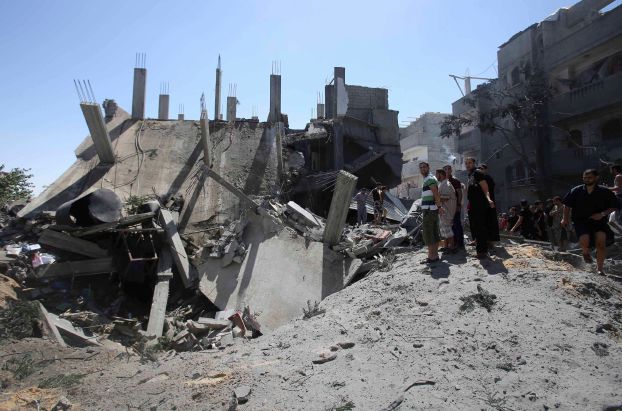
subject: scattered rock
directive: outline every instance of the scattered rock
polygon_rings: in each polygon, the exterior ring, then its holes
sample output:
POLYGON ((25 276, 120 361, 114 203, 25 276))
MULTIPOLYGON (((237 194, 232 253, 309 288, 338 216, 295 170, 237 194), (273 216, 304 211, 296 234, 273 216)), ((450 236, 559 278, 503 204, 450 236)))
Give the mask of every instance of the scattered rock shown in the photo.
POLYGON ((247 402, 248 402, 251 393, 251 389, 250 387, 245 385, 240 385, 242 386, 238 386, 234 391, 234 394, 238 404, 243 404, 247 402))
POLYGON ((345 349, 349 349, 354 347, 356 343, 348 341, 344 341, 337 344, 340 348, 345 349))
POLYGON ((72 403, 64 396, 59 398, 58 402, 52 407, 51 411, 66 411, 72 408, 72 403))
POLYGON ((334 352, 332 353, 321 353, 318 359, 311 360, 315 364, 321 364, 332 361, 332 360, 336 359, 337 355, 338 354, 334 352))
POLYGON ((592 346, 591 348, 595 353, 596 355, 600 357, 607 356, 609 355, 608 346, 609 348, 608 344, 603 343, 599 342, 595 342, 592 346))

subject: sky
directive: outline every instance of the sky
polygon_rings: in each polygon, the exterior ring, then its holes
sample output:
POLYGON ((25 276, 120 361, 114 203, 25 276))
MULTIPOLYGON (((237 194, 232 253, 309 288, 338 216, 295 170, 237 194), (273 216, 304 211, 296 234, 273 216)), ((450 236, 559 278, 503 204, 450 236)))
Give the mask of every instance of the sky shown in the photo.
POLYGON ((572 4, 572 0, 316 0, 309 2, 278 0, 180 0, 176 1, 134 0, 79 1, 75 0, 0 0, 0 162, 8 169, 19 167, 31 169, 37 192, 60 176, 75 160, 74 150, 88 133, 72 79, 89 79, 98 102, 111 98, 127 111, 131 111, 133 71, 136 52, 146 53, 147 83, 146 117, 156 118, 160 84, 168 81, 171 95, 170 118, 176 118, 180 104, 184 105, 186 119, 199 119, 201 93, 205 93, 210 119, 213 115, 215 70, 219 53, 222 58, 224 102, 230 82, 237 84, 238 116, 250 118, 254 108, 261 121, 266 121, 269 104, 269 77, 274 60, 280 61, 282 77, 282 111, 288 114, 291 128, 303 128, 314 113, 317 95, 332 78, 333 66, 346 67, 346 84, 388 88, 390 109, 399 110, 399 122, 403 126, 425 112, 451 112, 451 103, 462 95, 448 74, 496 77, 496 54, 498 47, 515 33, 543 19, 558 9, 572 4))

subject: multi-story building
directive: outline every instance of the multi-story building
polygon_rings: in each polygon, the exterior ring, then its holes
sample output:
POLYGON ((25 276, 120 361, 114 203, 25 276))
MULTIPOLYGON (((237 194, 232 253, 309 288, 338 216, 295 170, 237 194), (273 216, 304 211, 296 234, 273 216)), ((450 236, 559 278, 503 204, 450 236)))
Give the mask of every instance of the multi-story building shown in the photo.
POLYGON ((441 113, 426 112, 406 127, 400 128, 400 144, 402 152, 402 183, 396 187, 396 194, 404 198, 415 198, 420 190, 423 179, 419 171, 419 162, 424 161, 428 162, 432 171, 441 168, 445 165, 449 164, 459 168, 461 163, 456 146, 457 138, 440 138, 441 130, 440 125, 449 114, 441 113))
POLYGON ((464 156, 472 156, 488 164, 491 175, 497 183, 497 203, 504 208, 515 204, 524 198, 531 201, 565 192, 571 184, 578 183, 583 169, 604 167, 607 163, 622 162, 622 6, 606 9, 613 0, 583 0, 567 9, 561 9, 541 22, 533 25, 516 34, 500 47, 497 54, 499 78, 482 86, 452 104, 453 115, 476 118, 494 108, 488 95, 519 96, 526 87, 530 73, 538 71, 550 87, 551 96, 546 99, 539 115, 539 126, 518 130, 511 118, 496 118, 496 124, 505 131, 484 132, 477 127, 464 127, 458 139, 457 150, 464 156))

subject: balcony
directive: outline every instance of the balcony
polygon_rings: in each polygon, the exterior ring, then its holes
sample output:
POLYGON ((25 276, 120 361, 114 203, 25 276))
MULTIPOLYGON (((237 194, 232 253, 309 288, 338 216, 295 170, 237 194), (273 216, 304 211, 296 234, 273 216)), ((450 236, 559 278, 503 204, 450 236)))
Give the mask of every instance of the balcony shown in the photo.
POLYGON ((576 57, 586 53, 592 49, 618 36, 622 35, 622 26, 620 22, 622 19, 622 7, 618 7, 598 17, 590 24, 584 27, 570 35, 552 44, 548 44, 544 54, 545 63, 545 67, 550 70, 576 57))
POLYGON ((585 170, 591 168, 598 168, 600 162, 598 153, 596 148, 571 148, 553 152, 552 159, 552 169, 553 175, 560 176, 578 176, 585 170))
POLYGON ((617 73, 613 75, 571 91, 554 97, 550 103, 550 116, 553 123, 561 122, 568 119, 617 104, 622 103, 622 73, 617 73))

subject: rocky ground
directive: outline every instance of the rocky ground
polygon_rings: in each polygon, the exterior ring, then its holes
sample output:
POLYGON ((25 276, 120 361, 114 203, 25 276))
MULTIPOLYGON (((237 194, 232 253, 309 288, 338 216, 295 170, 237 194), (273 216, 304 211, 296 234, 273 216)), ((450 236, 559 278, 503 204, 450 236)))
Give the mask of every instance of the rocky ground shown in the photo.
POLYGON ((61 348, 48 341, 33 339, 6 342, 0 348, 2 387, 0 409, 51 409, 63 395, 77 409, 213 410, 218 409, 261 410, 389 410, 402 409, 565 410, 622 409, 622 285, 613 279, 598 276, 566 262, 547 259, 537 247, 525 245, 498 249, 494 258, 483 263, 466 254, 451 255, 432 269, 421 265, 422 251, 398 254, 391 267, 376 272, 324 300, 309 319, 298 319, 269 335, 253 340, 234 339, 224 349, 201 352, 161 352, 140 356, 101 348, 61 348))

